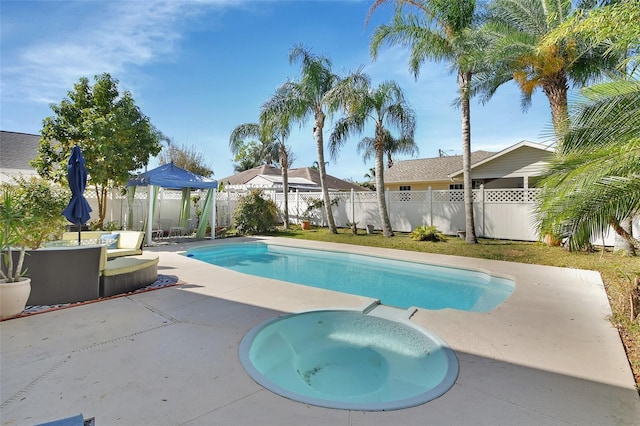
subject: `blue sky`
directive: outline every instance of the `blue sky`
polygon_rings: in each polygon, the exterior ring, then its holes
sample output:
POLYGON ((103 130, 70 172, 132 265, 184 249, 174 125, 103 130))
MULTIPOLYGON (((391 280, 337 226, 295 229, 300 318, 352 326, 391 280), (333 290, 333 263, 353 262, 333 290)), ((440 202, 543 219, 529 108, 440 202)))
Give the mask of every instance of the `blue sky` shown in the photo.
MULTIPOLYGON (((299 66, 289 64, 288 53, 293 46, 301 43, 313 52, 331 58, 335 73, 344 74, 363 66, 375 84, 393 79, 400 84, 417 116, 416 140, 422 157, 436 157, 440 149, 450 154, 461 154, 460 111, 450 105, 456 96, 457 81, 444 64, 425 63, 417 80, 408 70, 406 50, 398 47, 382 47, 376 62, 369 55, 370 36, 377 25, 389 22, 391 7, 381 7, 365 27, 365 18, 372 1, 191 0, 187 1, 1 1, 0 128, 7 131, 39 133, 44 118, 52 114, 49 104, 61 102, 79 79, 107 72, 120 81, 120 90, 129 90, 142 111, 157 128, 176 142, 201 152, 218 179, 233 174, 233 157, 228 148, 229 135, 238 124, 257 121, 260 107, 280 84, 299 75, 299 66)), ((520 95, 513 82, 501 88, 487 105, 472 104, 472 150, 498 151, 523 140, 546 143, 550 124, 550 113, 547 99, 540 93, 534 95, 532 107, 524 114, 520 107, 520 95)), ((355 148, 360 138, 353 138, 344 145, 337 159, 329 164, 327 170, 333 176, 361 181, 374 162, 364 163, 355 148)), ((292 167, 310 166, 317 160, 311 119, 299 127, 296 123, 289 141, 295 157, 292 167)), ((325 128, 325 140, 330 132, 331 122, 325 128)))

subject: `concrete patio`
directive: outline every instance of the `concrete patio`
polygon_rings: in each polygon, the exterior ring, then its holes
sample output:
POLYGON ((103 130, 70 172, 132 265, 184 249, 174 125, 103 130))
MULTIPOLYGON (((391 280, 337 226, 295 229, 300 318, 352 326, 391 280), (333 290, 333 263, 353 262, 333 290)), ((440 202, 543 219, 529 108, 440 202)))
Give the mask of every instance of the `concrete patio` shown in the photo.
POLYGON ((386 412, 365 412, 320 408, 289 400, 258 386, 243 370, 238 357, 238 345, 246 332, 259 323, 282 313, 327 308, 363 308, 372 299, 243 275, 182 256, 178 253, 196 245, 230 242, 226 240, 160 246, 147 249, 160 255, 159 273, 178 276, 183 285, 0 322, 1 345, 0 418, 2 425, 31 425, 80 414, 96 418, 96 425, 406 425, 620 425, 640 423, 640 399, 618 334, 608 320, 610 309, 600 276, 596 272, 296 240, 267 238, 280 244, 332 249, 483 270, 516 279, 516 290, 506 302, 490 313, 418 310, 411 320, 435 333, 450 345, 458 357, 460 371, 456 384, 440 398, 416 407, 386 412))

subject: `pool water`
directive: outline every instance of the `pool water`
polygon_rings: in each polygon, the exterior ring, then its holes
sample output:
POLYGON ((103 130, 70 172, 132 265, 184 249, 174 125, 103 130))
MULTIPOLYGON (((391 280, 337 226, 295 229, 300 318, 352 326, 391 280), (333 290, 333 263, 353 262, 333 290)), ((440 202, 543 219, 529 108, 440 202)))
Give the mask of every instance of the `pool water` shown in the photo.
POLYGON ((458 363, 453 351, 435 335, 408 322, 399 322, 356 311, 336 310, 332 311, 315 311, 289 315, 267 321, 255 327, 242 340, 239 351, 240 360, 247 373, 258 383, 275 393, 297 401, 330 408, 378 411, 404 408, 421 404, 440 396, 454 384, 458 373, 458 363))
POLYGON ((500 304, 514 291, 514 281, 478 271, 411 262, 340 252, 299 248, 253 242, 214 245, 189 250, 186 255, 199 260, 247 274, 378 299, 383 304, 405 309, 413 306, 426 309, 441 309, 448 308, 477 312, 489 312, 500 304))

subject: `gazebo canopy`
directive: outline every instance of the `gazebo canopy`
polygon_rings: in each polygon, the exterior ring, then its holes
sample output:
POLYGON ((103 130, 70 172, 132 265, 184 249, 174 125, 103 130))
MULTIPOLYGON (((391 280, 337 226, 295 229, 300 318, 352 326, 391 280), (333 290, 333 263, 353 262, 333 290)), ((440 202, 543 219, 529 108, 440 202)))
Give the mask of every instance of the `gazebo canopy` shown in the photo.
POLYGON ((183 169, 177 166, 173 163, 167 163, 156 168, 140 174, 134 177, 127 182, 127 186, 144 186, 153 185, 171 189, 180 189, 185 188, 200 189, 217 188, 217 181, 212 179, 206 178, 183 169))
MULTIPOLYGON (((155 214, 155 203, 159 187, 182 190, 182 206, 180 214, 180 223, 183 227, 185 222, 190 216, 190 190, 195 189, 208 189, 203 210, 203 220, 199 223, 196 236, 204 237, 209 214, 211 214, 210 224, 212 229, 215 229, 215 191, 217 187, 217 181, 196 174, 178 167, 173 163, 168 163, 138 175, 127 181, 127 187, 145 186, 149 188, 147 194, 149 202, 148 215, 145 225, 147 245, 151 245, 152 239, 153 218, 155 214)), ((133 191, 129 191, 131 199, 133 196, 133 191)), ((215 237, 214 231, 211 236, 215 237)))

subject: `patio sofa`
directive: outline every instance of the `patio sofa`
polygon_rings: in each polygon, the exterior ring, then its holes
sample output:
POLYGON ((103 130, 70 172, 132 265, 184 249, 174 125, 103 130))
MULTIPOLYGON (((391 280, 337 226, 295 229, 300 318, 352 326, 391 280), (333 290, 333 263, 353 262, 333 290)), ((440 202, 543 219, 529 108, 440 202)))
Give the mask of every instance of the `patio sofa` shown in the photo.
POLYGON ((28 251, 23 264, 27 269, 27 276, 31 278, 31 292, 26 305, 51 305, 89 301, 137 290, 155 282, 157 277, 158 256, 151 253, 120 257, 109 260, 107 256, 107 250, 104 245, 83 245, 66 247, 47 247, 28 251))
POLYGON ((104 266, 101 270, 99 285, 99 291, 100 297, 108 297, 137 290, 151 284, 157 280, 157 266, 159 262, 158 256, 154 254, 147 253, 138 255, 118 257, 108 261, 103 257, 105 261, 104 266))
MULTIPOLYGON (((142 246, 143 248, 144 233, 139 231, 84 231, 80 233, 81 241, 81 245, 103 244, 102 243, 108 244, 107 249, 107 255, 108 259, 124 256, 139 255, 143 253, 142 246)), ((77 241, 78 237, 78 232, 63 232, 62 241, 77 241)))

